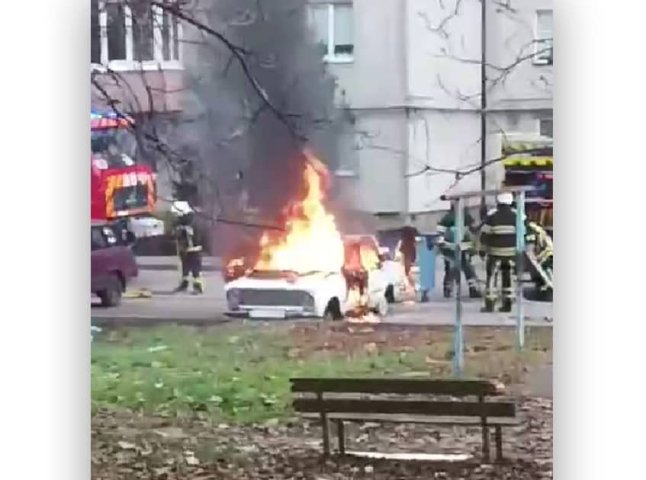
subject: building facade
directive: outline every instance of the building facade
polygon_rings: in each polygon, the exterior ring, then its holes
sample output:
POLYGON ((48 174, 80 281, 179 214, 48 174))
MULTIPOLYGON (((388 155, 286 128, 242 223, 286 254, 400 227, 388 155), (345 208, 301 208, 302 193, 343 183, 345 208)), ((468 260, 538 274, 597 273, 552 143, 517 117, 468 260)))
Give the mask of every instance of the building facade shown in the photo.
MULTIPOLYGON (((353 128, 339 139, 337 182, 347 203, 377 216, 382 227, 398 225, 413 214, 420 227, 430 227, 447 204, 439 198, 444 193, 480 189, 482 153, 482 91, 486 92, 485 120, 486 130, 484 161, 500 157, 500 134, 513 133, 552 135, 552 0, 485 0, 484 15, 481 0, 308 0, 311 31, 319 43, 328 69, 337 79, 337 103, 348 111, 353 128), (485 89, 482 80, 483 43, 485 64, 485 89)), ((188 103, 182 60, 191 58, 190 30, 171 15, 145 1, 92 0, 92 104, 98 106, 105 105, 106 93, 129 113, 170 122, 188 103)), ((494 163, 486 169, 486 186, 495 187, 501 183, 501 164, 494 163)), ((160 190, 164 191, 164 173, 160 171, 160 190)))
MULTIPOLYGON (((337 174, 338 181, 343 183, 347 198, 363 209, 377 215, 382 227, 395 226, 411 215, 421 228, 430 227, 447 204, 439 198, 445 193, 480 189, 482 90, 486 93, 485 121, 486 125, 485 162, 500 157, 500 135, 507 133, 533 133, 552 136, 552 8, 550 0, 485 1, 485 13, 480 0, 310 0, 312 29, 321 43, 329 69, 338 79, 338 102, 349 107, 354 120, 354 137, 352 142, 343 142, 342 167, 337 174), (482 75, 483 42, 486 86, 483 90, 482 75), (472 173, 456 178, 456 171, 472 173)), ((486 169, 486 187, 498 187, 502 179, 502 166, 494 163, 486 169)))
MULTIPOLYGON (((166 129, 176 121, 183 107, 183 58, 182 26, 175 17, 147 1, 91 0, 91 103, 93 107, 115 107, 133 116, 138 123, 151 128, 154 121, 155 132, 163 135, 166 129)), ((158 160, 153 148, 144 155, 145 161, 153 163, 158 173, 158 192, 162 205, 173 195, 168 172, 158 160)))

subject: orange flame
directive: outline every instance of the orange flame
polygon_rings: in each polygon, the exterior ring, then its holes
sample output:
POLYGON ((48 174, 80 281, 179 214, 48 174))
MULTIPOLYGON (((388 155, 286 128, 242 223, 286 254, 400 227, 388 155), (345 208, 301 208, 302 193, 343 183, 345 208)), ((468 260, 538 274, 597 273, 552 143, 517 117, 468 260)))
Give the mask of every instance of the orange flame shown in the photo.
POLYGON ((305 189, 304 198, 289 203, 283 212, 286 218, 285 231, 280 234, 265 232, 260 241, 261 253, 255 266, 255 270, 266 270, 293 271, 299 273, 305 273, 314 271, 337 272, 342 269, 344 258, 344 249, 342 237, 336 226, 334 216, 326 210, 324 203, 329 175, 325 166, 311 153, 305 151, 306 161, 302 177, 305 189))

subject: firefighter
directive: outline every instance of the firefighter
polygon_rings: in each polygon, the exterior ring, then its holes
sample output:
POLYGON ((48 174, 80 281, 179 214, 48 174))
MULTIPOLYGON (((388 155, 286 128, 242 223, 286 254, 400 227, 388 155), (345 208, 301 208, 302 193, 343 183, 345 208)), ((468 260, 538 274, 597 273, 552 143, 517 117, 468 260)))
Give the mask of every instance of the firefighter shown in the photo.
POLYGON ((172 210, 177 215, 178 219, 177 225, 175 229, 175 236, 177 244, 177 250, 181 265, 182 277, 181 282, 174 292, 182 292, 188 290, 190 274, 192 275, 193 291, 194 294, 202 294, 204 290, 201 274, 202 264, 202 246, 194 226, 194 214, 188 202, 178 201, 173 204, 172 210))
POLYGON ((551 283, 553 271, 553 244, 552 240, 548 234, 538 223, 529 221, 527 224, 527 242, 534 260, 542 272, 541 273, 531 260, 529 264, 530 273, 536 287, 536 292, 539 298, 549 298, 552 288, 551 283))
POLYGON ((469 289, 469 296, 472 298, 481 298, 481 294, 478 289, 477 280, 473 266, 471 261, 474 250, 474 246, 472 240, 472 235, 475 230, 474 221, 470 214, 465 211, 464 220, 466 229, 462 240, 460 244, 462 253, 460 269, 457 269, 457 279, 453 265, 455 261, 455 250, 456 246, 455 237, 455 210, 457 206, 455 202, 452 202, 450 211, 443 216, 438 224, 436 232, 438 236, 438 240, 437 244, 440 251, 444 258, 444 270, 443 289, 444 297, 451 297, 453 284, 460 281, 460 270, 465 275, 469 289))
POLYGON ((483 311, 493 313, 497 297, 494 287, 494 279, 499 269, 501 275, 502 291, 501 312, 511 312, 513 299, 512 276, 512 269, 515 265, 516 247, 516 211, 512 208, 513 198, 512 193, 505 192, 498 195, 496 208, 488 213, 481 230, 480 240, 482 248, 480 254, 482 256, 486 255, 486 280, 484 306, 483 311))

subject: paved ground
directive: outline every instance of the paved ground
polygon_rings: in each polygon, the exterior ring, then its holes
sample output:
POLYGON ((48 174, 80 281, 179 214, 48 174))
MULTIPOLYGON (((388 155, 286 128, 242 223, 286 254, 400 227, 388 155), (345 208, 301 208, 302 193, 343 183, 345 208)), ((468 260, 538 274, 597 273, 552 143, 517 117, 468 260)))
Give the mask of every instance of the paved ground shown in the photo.
MULTIPOLYGON (((121 306, 114 308, 103 308, 98 305, 98 300, 93 300, 92 315, 94 323, 118 322, 141 323, 172 321, 181 321, 203 323, 215 323, 228 320, 223 314, 226 308, 223 284, 220 272, 213 270, 205 272, 206 293, 202 296, 194 296, 190 294, 171 294, 178 281, 177 270, 171 270, 172 263, 166 260, 167 267, 154 269, 142 268, 138 280, 131 285, 131 289, 146 288, 152 291, 152 298, 124 299, 121 306)), ((451 299, 443 299, 439 287, 432 293, 429 304, 400 304, 394 306, 391 313, 384 321, 396 323, 445 325, 454 323, 455 302, 451 299)), ((463 322, 468 325, 515 325, 515 317, 511 314, 492 313, 491 314, 480 313, 481 301, 465 298, 463 304, 463 322)), ((525 302, 525 314, 528 325, 551 326, 552 314, 552 303, 525 302)), ((438 266, 437 280, 441 279, 441 273, 438 266)))

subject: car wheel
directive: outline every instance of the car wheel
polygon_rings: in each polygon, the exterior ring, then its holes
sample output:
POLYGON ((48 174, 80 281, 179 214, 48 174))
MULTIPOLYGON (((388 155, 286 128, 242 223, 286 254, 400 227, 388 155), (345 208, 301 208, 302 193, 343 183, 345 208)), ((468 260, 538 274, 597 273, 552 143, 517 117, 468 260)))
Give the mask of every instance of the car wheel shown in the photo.
POLYGON ((117 275, 111 275, 106 288, 98 293, 100 299, 103 306, 108 307, 116 306, 120 304, 122 296, 122 285, 121 281, 117 275))
POLYGON ((324 314, 324 320, 330 320, 334 321, 341 320, 343 317, 339 300, 336 297, 331 299, 326 307, 324 314))
POLYGON ((385 292, 385 298, 388 303, 396 303, 394 291, 394 286, 392 285, 388 285, 385 292))

